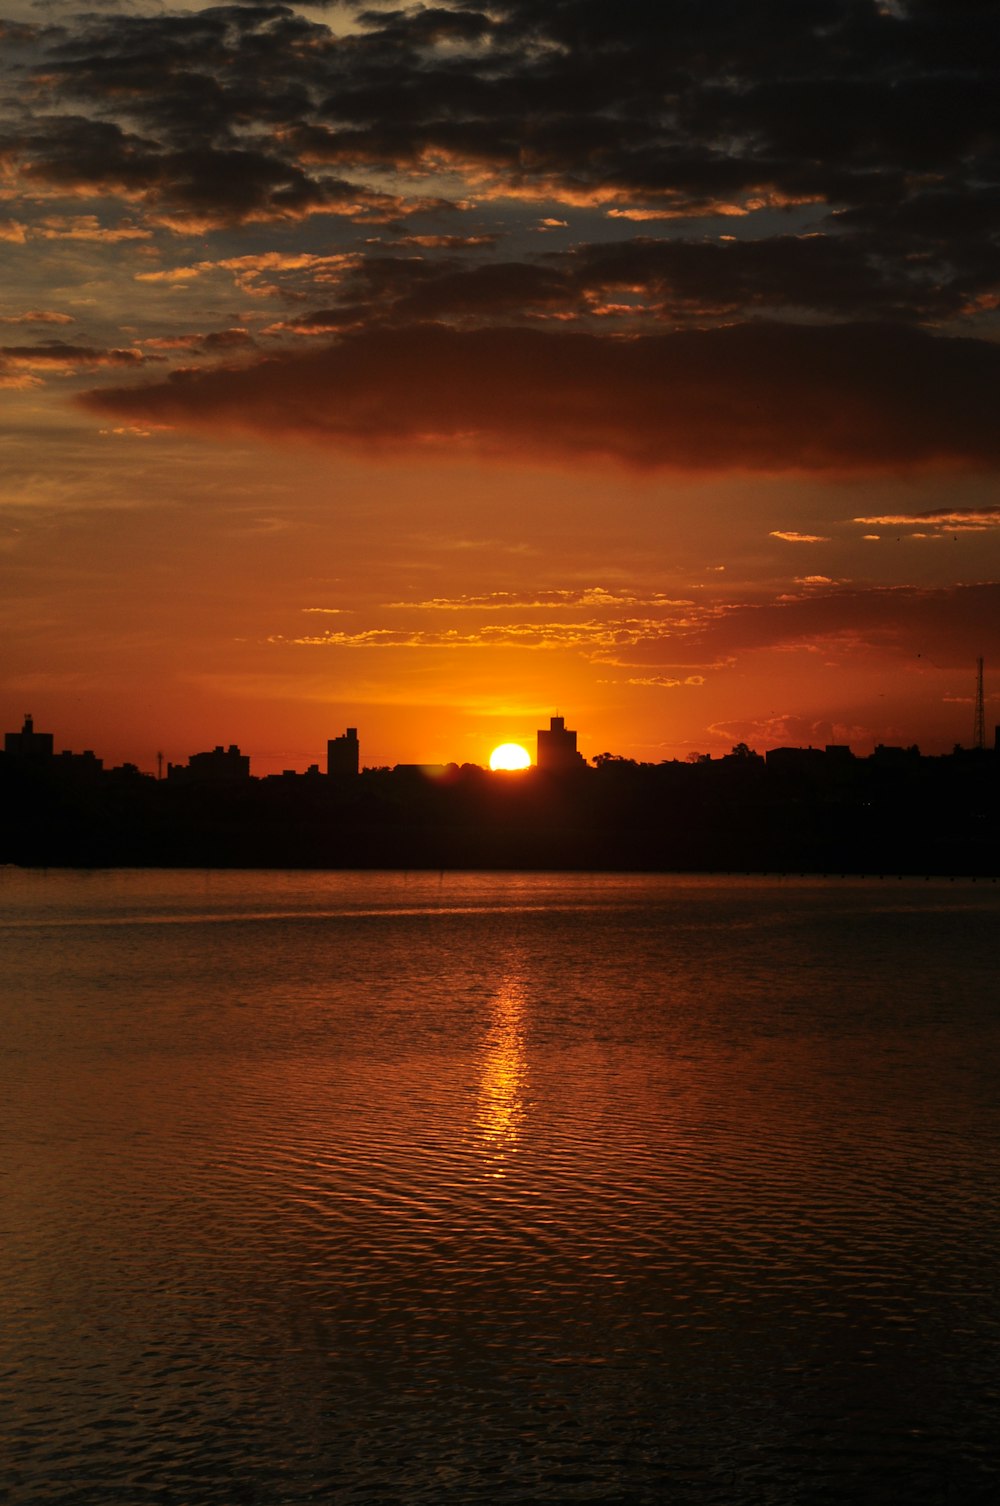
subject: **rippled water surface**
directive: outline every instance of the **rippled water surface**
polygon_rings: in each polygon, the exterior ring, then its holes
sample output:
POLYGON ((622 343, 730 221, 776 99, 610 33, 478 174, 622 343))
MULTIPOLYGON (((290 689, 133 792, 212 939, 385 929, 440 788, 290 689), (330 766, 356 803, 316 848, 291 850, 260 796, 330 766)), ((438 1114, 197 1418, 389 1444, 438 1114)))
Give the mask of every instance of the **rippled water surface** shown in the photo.
POLYGON ((213 873, 28 874, 0 871, 2 1200, 0 1204, 0 1500, 13 1503, 252 1503, 663 1502, 695 1506, 971 1506, 1000 1498, 1000 1158, 998 957, 1000 884, 568 876, 213 873))

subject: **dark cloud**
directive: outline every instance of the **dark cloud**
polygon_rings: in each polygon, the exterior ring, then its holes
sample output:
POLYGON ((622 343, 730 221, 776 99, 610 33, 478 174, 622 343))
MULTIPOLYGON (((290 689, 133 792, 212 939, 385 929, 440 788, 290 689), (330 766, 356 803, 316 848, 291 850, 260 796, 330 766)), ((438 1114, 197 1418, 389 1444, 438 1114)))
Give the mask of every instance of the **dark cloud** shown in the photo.
POLYGON ((202 338, 201 347, 208 353, 214 354, 227 350, 252 348, 255 344, 253 339, 245 329, 233 328, 209 333, 202 338))
POLYGON ((152 220, 192 228, 229 225, 266 220, 296 220, 321 211, 380 222, 398 215, 404 207, 398 198, 338 179, 311 177, 294 163, 271 151, 202 145, 183 150, 160 150, 157 144, 111 123, 58 115, 24 137, 19 146, 21 174, 29 194, 44 191, 76 196, 84 192, 142 200, 152 220))
MULTIPOLYGON (((490 5, 332 7, 330 27, 276 4, 218 6, 174 15, 86 15, 62 27, 24 29, 34 65, 14 76, 29 111, 5 133, 4 153, 30 193, 102 194, 140 202, 156 224, 187 230, 334 215, 378 223, 443 204, 435 178, 482 197, 602 208, 617 214, 744 218, 785 209, 810 218, 816 244, 769 224, 736 249, 689 244, 642 252, 648 284, 672 319, 679 307, 807 309, 824 318, 981 318, 997 288, 997 201, 1000 196, 1000 9, 974 0, 886 5, 870 0, 637 0, 491 0, 490 5), (344 10, 352 8, 362 29, 335 30, 344 10)), ((439 281, 415 278, 412 295, 401 295, 400 318, 464 316, 490 292, 488 278, 464 279, 444 267, 439 281)), ((576 270, 550 270, 541 305, 571 304, 597 262, 581 255, 576 270)), ((538 306, 540 275, 508 268, 494 279, 500 308, 520 277, 531 308, 538 306)), ((422 246, 446 256, 481 232, 479 224, 422 246)))
POLYGON ((340 280, 338 305, 296 317, 301 326, 338 328, 357 321, 408 323, 426 320, 467 323, 516 322, 550 318, 592 322, 610 318, 640 328, 657 322, 671 329, 683 324, 704 325, 756 312, 775 316, 806 311, 832 320, 942 320, 967 308, 976 295, 966 276, 942 287, 923 261, 893 265, 872 247, 844 236, 778 235, 759 240, 659 239, 644 236, 611 244, 585 243, 569 250, 519 261, 490 261, 476 266, 452 256, 427 257, 419 252, 471 249, 460 237, 404 237, 355 262, 340 280), (386 254, 393 249, 413 251, 408 257, 386 254))
POLYGON ((120 111, 175 148, 209 140, 219 147, 248 126, 313 129, 335 152, 404 162, 429 149, 469 153, 514 169, 522 181, 555 174, 570 182, 707 193, 798 177, 805 162, 821 173, 921 172, 996 145, 996 8, 958 4, 948 13, 910 5, 904 15, 886 15, 870 0, 762 0, 751 10, 727 0, 610 6, 598 3, 419 7, 363 12, 366 32, 340 37, 280 6, 220 7, 182 16, 89 18, 71 36, 59 33, 39 74, 46 87, 120 111))
POLYGON ((383 242, 387 246, 393 248, 417 248, 453 251, 470 250, 476 251, 492 249, 496 246, 499 236, 491 234, 470 235, 426 234, 412 234, 383 242))
POLYGON ((84 400, 93 411, 213 430, 245 430, 277 438, 295 436, 335 445, 407 446, 470 443, 495 453, 548 453, 581 460, 598 455, 636 466, 713 470, 740 467, 768 471, 906 469, 940 465, 997 468, 1000 459, 994 397, 1000 375, 1000 348, 976 341, 938 338, 900 327, 868 325, 817 327, 760 323, 629 339, 506 328, 460 331, 434 326, 355 333, 326 348, 230 368, 180 372, 157 385, 92 392, 84 400))

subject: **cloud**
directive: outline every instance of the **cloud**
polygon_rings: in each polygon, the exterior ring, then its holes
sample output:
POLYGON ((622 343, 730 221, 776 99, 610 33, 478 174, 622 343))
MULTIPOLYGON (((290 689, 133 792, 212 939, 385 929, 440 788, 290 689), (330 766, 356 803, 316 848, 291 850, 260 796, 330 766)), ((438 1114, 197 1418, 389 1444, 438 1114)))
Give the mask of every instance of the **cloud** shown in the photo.
POLYGON ((789 712, 761 717, 715 723, 707 730, 713 735, 733 743, 743 741, 754 748, 795 747, 857 746, 874 740, 871 727, 857 723, 846 723, 808 717, 789 712))
POLYGON ((870 526, 905 527, 929 528, 935 531, 984 531, 1000 527, 1000 506, 991 505, 982 507, 940 508, 918 513, 898 513, 853 518, 854 523, 870 526))
MULTIPOLYGON (((351 630, 332 627, 324 631, 269 637, 272 645, 327 650, 402 650, 446 651, 491 648, 570 652, 593 664, 613 666, 626 673, 609 682, 668 688, 700 686, 709 670, 740 663, 749 655, 765 653, 807 653, 827 659, 932 669, 973 665, 977 655, 1000 656, 1000 581, 948 587, 840 587, 814 582, 801 592, 748 601, 731 600, 700 604, 659 598, 642 614, 633 613, 631 593, 609 594, 589 603, 588 615, 570 621, 548 615, 552 602, 527 597, 516 603, 523 615, 511 621, 475 620, 475 613, 494 612, 494 595, 463 600, 461 609, 474 616, 471 625, 413 628, 383 621, 351 630)), ((383 611, 441 608, 435 603, 390 603, 383 611)), ((313 607, 308 610, 321 616, 331 610, 313 607)))
POLYGON ((386 247, 432 249, 453 251, 466 250, 485 250, 495 248, 499 237, 494 234, 464 235, 454 234, 412 234, 383 242, 386 247))
POLYGON ((859 654, 894 660, 903 657, 914 663, 921 659, 936 667, 973 664, 979 652, 993 658, 1000 655, 1000 582, 985 582, 936 588, 912 586, 878 587, 847 587, 824 591, 815 590, 757 603, 722 603, 691 626, 688 637, 690 647, 708 658, 764 649, 819 650, 850 656, 859 654))
POLYGON ((235 327, 206 333, 179 333, 174 335, 144 338, 141 343, 144 351, 166 352, 181 351, 218 357, 222 353, 257 349, 256 341, 245 328, 235 327))
POLYGON ((482 624, 469 628, 416 629, 380 626, 349 631, 330 628, 323 632, 290 637, 277 633, 266 640, 271 644, 326 649, 426 649, 518 648, 530 651, 574 650, 586 657, 609 663, 607 654, 629 650, 635 645, 661 645, 677 637, 677 627, 669 618, 611 617, 605 620, 594 617, 570 622, 545 620, 482 624))
POLYGON ((516 591, 496 591, 484 594, 422 600, 411 602, 400 601, 385 604, 386 608, 427 611, 509 610, 596 607, 615 609, 623 607, 646 606, 671 607, 692 605, 689 600, 673 600, 660 592, 648 597, 622 591, 611 591, 599 586, 583 588, 560 588, 527 593, 516 591))
POLYGON ((915 330, 867 325, 821 328, 761 323, 630 339, 510 328, 458 331, 432 325, 352 334, 318 351, 275 356, 244 365, 182 371, 157 384, 90 391, 81 401, 95 413, 219 432, 250 432, 276 440, 305 439, 338 447, 442 448, 462 445, 493 454, 553 454, 583 463, 598 455, 635 467, 709 471, 901 471, 944 466, 998 467, 1000 440, 992 396, 1000 377, 1000 349, 983 342, 932 337, 915 330))
POLYGON ((367 241, 364 254, 248 256, 157 269, 137 274, 140 281, 186 282, 226 268, 244 291, 274 294, 277 288, 311 306, 280 327, 303 332, 377 323, 408 324, 430 320, 470 327, 489 323, 574 322, 587 329, 613 318, 627 333, 733 323, 739 316, 797 317, 803 309, 824 320, 941 321, 969 309, 970 291, 967 279, 949 285, 933 262, 907 255, 898 265, 879 247, 845 236, 773 235, 754 240, 639 237, 606 245, 589 241, 566 250, 503 260, 488 257, 474 265, 460 253, 474 245, 484 252, 497 237, 432 234, 367 241), (330 301, 317 308, 317 294, 330 301))
POLYGON ((792 530, 772 530, 768 536, 784 541, 796 543, 817 543, 830 541, 828 537, 803 533, 792 530))
POLYGON ((67 325, 75 322, 73 317, 60 312, 47 310, 31 310, 20 314, 0 316, 0 324, 14 325, 29 324, 67 325))
MULTIPOLYGON (((340 178, 312 175, 268 143, 252 146, 226 141, 217 145, 196 140, 180 149, 164 148, 113 122, 68 115, 46 118, 18 144, 19 186, 30 198, 113 197, 141 206, 147 223, 185 233, 258 223, 293 223, 321 213, 378 224, 427 208, 429 199, 412 200, 340 178)), ((93 236, 99 239, 129 237, 130 230, 93 236)))
POLYGON ((67 374, 104 367, 113 368, 142 366, 146 359, 141 352, 133 349, 105 349, 53 341, 33 346, 0 346, 0 372, 7 370, 49 371, 55 374, 67 374))
POLYGON ((32 225, 28 232, 28 239, 83 241, 107 244, 134 241, 145 241, 152 238, 152 232, 149 228, 129 222, 121 222, 116 225, 105 225, 95 214, 66 216, 46 216, 32 225))
POLYGON ((661 689, 668 689, 684 687, 699 687, 705 684, 705 677, 701 675, 690 675, 682 679, 663 675, 649 675, 628 678, 623 682, 628 685, 661 689))
MULTIPOLYGON (((172 14, 83 14, 51 27, 10 28, 6 40, 22 61, 11 77, 23 104, 2 139, 14 182, 31 196, 97 194, 143 205, 149 223, 178 230, 298 221, 318 213, 376 223, 480 196, 509 205, 543 206, 528 228, 557 229, 556 205, 603 206, 612 218, 718 230, 718 218, 761 221, 762 233, 743 238, 726 252, 692 242, 673 259, 698 263, 724 302, 783 309, 791 299, 839 317, 978 318, 996 295, 994 228, 997 214, 995 86, 996 8, 977 0, 881 7, 852 0, 814 0, 809 6, 758 0, 752 28, 737 5, 630 6, 626 15, 586 0, 497 0, 482 11, 462 4, 330 7, 334 21, 353 9, 353 23, 342 33, 281 5, 221 6, 172 14), (807 216, 815 245, 795 233, 807 216), (776 215, 796 222, 775 233, 776 215)), ((418 232, 426 250, 476 246, 487 233, 476 223, 440 239, 436 230, 418 232)), ((659 243, 665 266, 671 259, 672 237, 659 243)))

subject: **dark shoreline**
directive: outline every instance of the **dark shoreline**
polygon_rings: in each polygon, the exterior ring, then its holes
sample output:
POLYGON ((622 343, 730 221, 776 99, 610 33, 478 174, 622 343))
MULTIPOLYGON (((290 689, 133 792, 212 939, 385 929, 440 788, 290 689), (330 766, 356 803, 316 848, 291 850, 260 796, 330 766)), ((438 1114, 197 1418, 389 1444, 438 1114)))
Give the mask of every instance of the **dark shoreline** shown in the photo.
POLYGON ((755 757, 644 766, 620 759, 560 777, 539 772, 499 776, 470 765, 430 775, 418 769, 368 770, 348 779, 312 774, 219 781, 154 780, 135 771, 102 771, 85 778, 57 767, 20 765, 11 759, 0 764, 0 862, 26 867, 477 871, 810 874, 1000 877, 1000 756, 990 751, 928 759, 910 750, 891 760, 809 761, 778 768, 755 757))

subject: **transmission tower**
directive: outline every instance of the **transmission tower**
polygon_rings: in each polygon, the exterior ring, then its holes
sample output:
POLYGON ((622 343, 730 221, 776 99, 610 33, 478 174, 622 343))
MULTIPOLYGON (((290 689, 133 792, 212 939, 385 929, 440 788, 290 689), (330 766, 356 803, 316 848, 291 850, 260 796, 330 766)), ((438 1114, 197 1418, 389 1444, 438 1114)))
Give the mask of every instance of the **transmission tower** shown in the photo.
POLYGON ((977 688, 973 740, 974 748, 982 750, 986 747, 985 730, 984 675, 984 661, 981 655, 977 661, 977 688))

